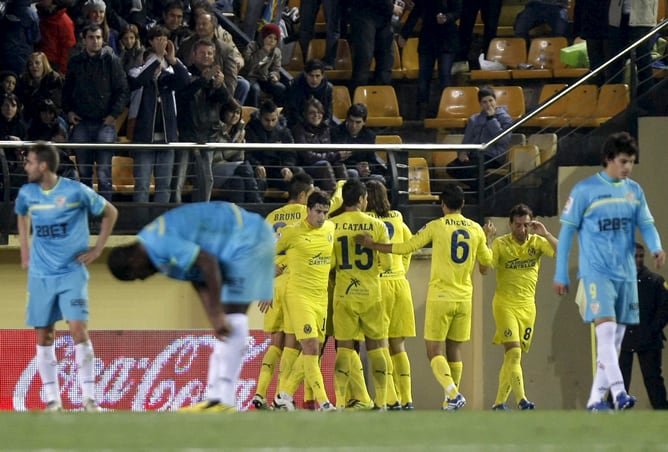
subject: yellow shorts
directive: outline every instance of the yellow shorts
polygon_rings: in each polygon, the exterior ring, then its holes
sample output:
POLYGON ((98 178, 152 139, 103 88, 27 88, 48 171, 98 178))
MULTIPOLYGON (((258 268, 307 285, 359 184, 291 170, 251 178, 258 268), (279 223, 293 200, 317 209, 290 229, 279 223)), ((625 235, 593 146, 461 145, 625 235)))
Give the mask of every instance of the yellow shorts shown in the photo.
POLYGON ((337 340, 357 340, 362 335, 370 339, 378 340, 387 338, 387 329, 382 301, 379 295, 374 301, 368 298, 364 299, 351 300, 349 297, 335 295, 334 300, 334 316, 333 320, 334 334, 337 340))
POLYGON ((414 337, 416 334, 415 319, 412 296, 410 286, 407 279, 403 278, 399 279, 385 279, 381 278, 381 292, 386 321, 388 326, 388 331, 387 338, 414 337))
POLYGON ((303 297, 296 293, 287 291, 287 305, 289 306, 290 316, 294 333, 298 341, 313 338, 318 338, 320 342, 324 341, 327 316, 327 307, 326 300, 318 302, 311 298, 303 297))
POLYGON ((464 342, 470 340, 472 308, 471 301, 457 302, 427 299, 425 313, 424 340, 441 342, 447 339, 459 342, 464 342))
POLYGON ((284 308, 285 293, 287 286, 287 274, 282 274, 275 278, 274 283, 274 295, 271 308, 269 310, 264 316, 264 324, 263 328, 265 332, 272 333, 284 331, 285 325, 287 323, 285 319, 285 306, 284 308))
POLYGON ((493 344, 501 344, 509 342, 519 342, 523 352, 527 353, 532 343, 536 314, 536 308, 535 303, 527 304, 520 306, 508 306, 501 302, 493 301, 493 314, 496 326, 496 331, 493 340, 493 344))

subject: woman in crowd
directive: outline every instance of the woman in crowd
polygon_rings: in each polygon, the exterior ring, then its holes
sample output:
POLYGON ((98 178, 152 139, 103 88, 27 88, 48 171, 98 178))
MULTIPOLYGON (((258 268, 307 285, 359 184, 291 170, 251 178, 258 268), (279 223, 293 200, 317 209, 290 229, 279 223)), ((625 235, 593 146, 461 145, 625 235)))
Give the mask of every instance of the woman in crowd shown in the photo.
POLYGON ((20 78, 17 91, 20 100, 24 107, 23 117, 28 124, 34 120, 38 114, 38 107, 41 101, 45 99, 51 100, 56 107, 59 114, 61 109, 61 98, 64 81, 64 78, 57 72, 53 70, 46 55, 42 52, 34 52, 29 57, 27 62, 26 69, 20 78))

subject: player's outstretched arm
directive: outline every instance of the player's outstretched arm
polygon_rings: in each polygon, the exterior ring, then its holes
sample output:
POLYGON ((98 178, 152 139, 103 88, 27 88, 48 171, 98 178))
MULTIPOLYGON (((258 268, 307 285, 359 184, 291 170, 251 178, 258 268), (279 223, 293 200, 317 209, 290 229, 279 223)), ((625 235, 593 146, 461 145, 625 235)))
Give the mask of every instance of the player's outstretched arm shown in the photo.
POLYGON ((354 237, 355 243, 361 245, 366 248, 377 250, 384 253, 392 253, 392 244, 383 244, 375 242, 372 237, 369 233, 362 233, 364 234, 359 234, 354 237))

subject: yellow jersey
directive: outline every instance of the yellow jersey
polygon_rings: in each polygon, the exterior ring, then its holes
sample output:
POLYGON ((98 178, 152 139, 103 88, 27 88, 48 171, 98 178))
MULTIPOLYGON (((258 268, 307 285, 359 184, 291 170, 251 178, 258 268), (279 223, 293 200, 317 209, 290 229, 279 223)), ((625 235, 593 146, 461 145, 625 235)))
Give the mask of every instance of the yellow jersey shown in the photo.
POLYGON ((354 236, 365 232, 370 234, 376 242, 389 243, 389 235, 383 222, 360 211, 348 211, 330 219, 335 225, 334 242, 333 267, 336 271, 335 297, 344 296, 348 299, 365 299, 369 297, 380 298, 380 283, 379 272, 392 269, 392 255, 378 252, 355 243, 354 236))
POLYGON ((473 290, 471 276, 477 259, 482 265, 491 266, 492 262, 492 253, 486 244, 486 235, 480 225, 457 212, 429 222, 419 232, 406 242, 393 245, 392 252, 398 254, 408 254, 432 242, 432 260, 428 296, 428 300, 438 301, 471 302, 473 290))
MULTIPOLYGON (((367 214, 384 222, 390 239, 390 243, 401 243, 409 240, 413 235, 409 228, 404 222, 401 212, 392 209, 387 216, 383 217, 378 216, 375 212, 366 212, 367 214)), ((404 278, 410 264, 411 254, 407 254, 402 256, 398 255, 393 257, 391 269, 380 274, 381 278, 386 279, 391 279, 404 278)))
POLYGON ((284 227, 278 232, 277 252, 285 252, 289 269, 288 278, 288 293, 295 291, 301 296, 317 302, 327 303, 328 296, 327 291, 334 240, 334 223, 327 220, 321 228, 314 227, 305 220, 298 223, 284 227))
POLYGON ((496 288, 494 298, 494 303, 501 302, 510 306, 518 306, 535 302, 535 294, 541 259, 543 255, 553 257, 555 252, 548 240, 541 236, 534 234, 529 234, 527 239, 522 245, 512 238, 512 234, 507 234, 495 239, 492 245, 493 257, 493 265, 496 269, 496 288))
MULTIPOLYGON (((307 214, 307 209, 305 205, 298 203, 289 203, 269 213, 266 218, 266 221, 270 223, 273 229, 276 233, 285 226, 297 223, 306 218, 307 214)), ((286 254, 277 252, 275 264, 281 268, 283 272, 282 274, 287 272, 288 268, 286 254)))

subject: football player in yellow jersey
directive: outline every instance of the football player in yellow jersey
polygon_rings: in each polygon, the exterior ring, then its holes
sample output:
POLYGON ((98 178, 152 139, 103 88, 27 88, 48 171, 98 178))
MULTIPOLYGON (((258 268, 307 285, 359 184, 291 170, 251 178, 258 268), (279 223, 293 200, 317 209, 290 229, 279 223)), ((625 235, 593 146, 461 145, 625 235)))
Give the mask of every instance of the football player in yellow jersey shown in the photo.
POLYGON ((277 245, 277 252, 285 251, 289 269, 285 303, 287 303, 292 329, 301 345, 302 351, 288 375, 281 379, 279 391, 274 400, 274 406, 280 409, 294 410, 293 395, 304 378, 306 386, 312 389, 321 411, 335 411, 334 406, 329 402, 319 365, 320 345, 324 342, 327 313, 328 297, 327 292, 333 247, 334 224, 326 219, 329 212, 330 200, 326 192, 316 191, 308 197, 306 219, 300 222, 281 229, 277 245))
MULTIPOLYGON (((410 364, 405 347, 405 338, 416 336, 415 319, 411 290, 406 275, 410 262, 411 254, 407 254, 403 256, 394 256, 391 270, 381 273, 381 292, 388 330, 389 345, 388 368, 388 380, 387 403, 390 410, 413 409, 411 383, 410 364)), ((401 212, 391 209, 385 186, 377 181, 368 181, 366 184, 368 192, 368 200, 366 212, 370 215, 383 221, 386 225, 391 243, 401 243, 410 239, 413 234, 404 222, 401 212)))
POLYGON ((460 186, 452 185, 447 187, 440 196, 443 217, 430 222, 407 242, 394 244, 380 243, 367 234, 356 235, 355 240, 360 245, 387 253, 408 254, 431 243, 433 248, 430 280, 426 304, 424 336, 428 355, 433 373, 445 392, 445 398, 441 408, 446 411, 456 411, 467 403, 458 389, 462 371, 461 344, 470 339, 472 304, 472 286, 471 275, 478 259, 483 275, 492 263, 492 253, 488 244, 495 231, 491 222, 483 227, 460 214, 464 204, 464 193, 460 186))
MULTIPOLYGON (((330 220, 335 223, 333 266, 336 272, 336 280, 334 292, 334 334, 338 344, 335 363, 335 388, 338 406, 345 406, 345 395, 349 380, 359 381, 361 369, 353 341, 363 333, 371 366, 376 395, 375 404, 383 410, 386 405, 387 375, 387 351, 383 349, 387 339, 387 328, 385 324, 381 295, 379 271, 392 269, 392 256, 388 254, 381 254, 355 244, 354 236, 362 231, 368 232, 373 239, 382 242, 389 242, 387 230, 383 222, 364 213, 367 202, 367 188, 361 181, 349 180, 342 187, 343 206, 330 215, 330 220)), ((371 408, 370 400, 360 400, 371 408)))
POLYGON ((558 241, 541 222, 534 220, 532 210, 526 204, 518 204, 511 209, 509 215, 510 233, 497 238, 492 242, 493 264, 496 269, 496 289, 493 301, 493 312, 496 328, 494 343, 503 345, 505 350, 503 363, 499 375, 499 387, 492 410, 509 410, 506 401, 511 391, 515 393, 516 400, 521 410, 531 410, 535 408, 535 404, 526 398, 521 365, 521 354, 528 351, 532 341, 536 314, 535 293, 541 258, 543 255, 554 256, 557 248, 558 241))
MULTIPOLYGON (((299 354, 299 345, 286 319, 287 311, 283 306, 288 273, 287 258, 283 253, 276 256, 276 275, 273 301, 269 303, 260 303, 259 308, 264 314, 264 331, 271 334, 271 344, 264 356, 258 379, 256 393, 252 400, 255 409, 268 409, 267 390, 272 379, 276 365, 280 360, 281 371, 287 374, 299 354)), ((290 180, 288 188, 289 199, 287 204, 271 212, 266 218, 276 233, 284 226, 300 222, 306 217, 306 204, 308 197, 314 190, 313 179, 307 173, 298 173, 290 180)))

